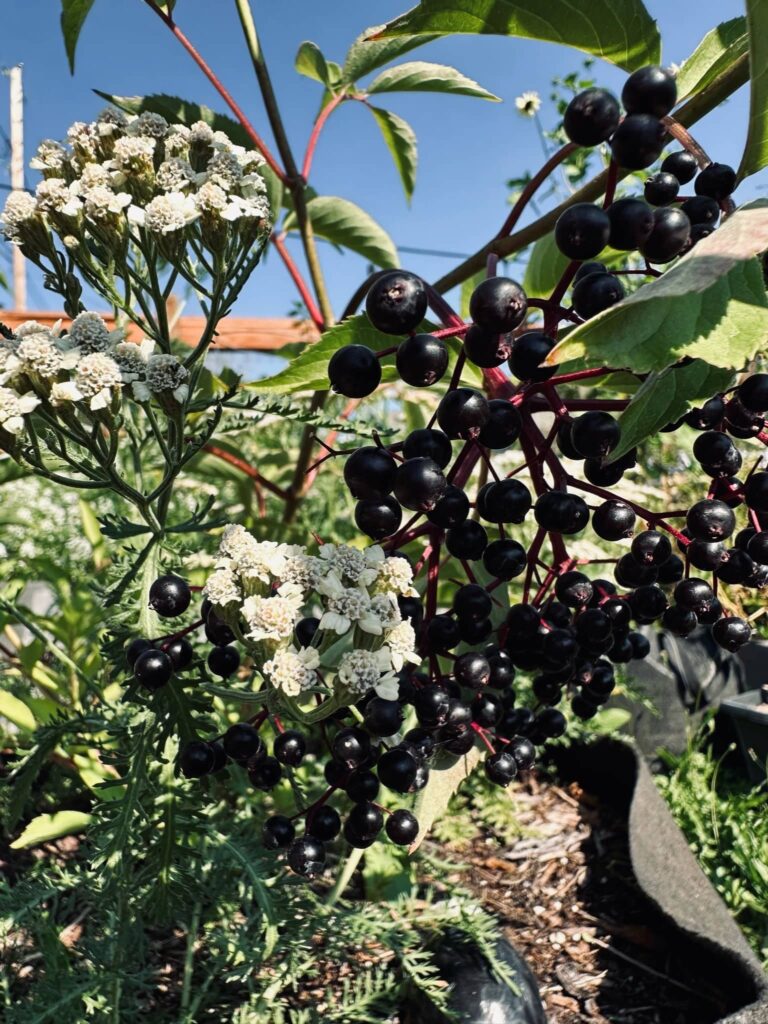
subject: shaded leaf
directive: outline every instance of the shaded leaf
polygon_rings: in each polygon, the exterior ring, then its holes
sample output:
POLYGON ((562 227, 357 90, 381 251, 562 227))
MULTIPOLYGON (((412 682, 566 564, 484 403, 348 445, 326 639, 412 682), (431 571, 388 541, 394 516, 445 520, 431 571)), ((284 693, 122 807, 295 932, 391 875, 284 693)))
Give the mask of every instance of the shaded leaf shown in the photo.
POLYGON ((700 358, 713 365, 739 368, 763 345, 768 329, 768 302, 760 263, 753 256, 768 247, 768 200, 757 200, 739 209, 715 232, 706 238, 661 277, 642 286, 626 299, 576 328, 552 350, 546 362, 556 364, 572 358, 584 366, 608 365, 640 372, 662 370, 686 356, 700 358))
POLYGON ((366 93, 373 94, 385 92, 418 91, 458 94, 496 101, 500 99, 451 66, 422 62, 409 62, 386 70, 376 77, 372 83, 366 87, 366 93))
POLYGON ((9 845, 13 849, 20 849, 41 844, 60 837, 82 831, 90 823, 92 816, 88 813, 70 810, 66 810, 50 814, 42 814, 32 819, 17 839, 9 845))
POLYGON ((678 100, 699 92, 712 81, 725 71, 748 50, 748 41, 746 21, 745 17, 736 17, 715 27, 706 34, 689 58, 684 61, 676 77, 678 100))
POLYGON ((631 712, 627 709, 615 707, 609 708, 601 708, 595 716, 590 720, 589 725, 590 730, 596 733, 605 735, 621 730, 631 719, 631 712))
POLYGON ((641 0, 592 0, 588 3, 574 4, 569 0, 551 0, 545 5, 528 0, 452 0, 449 6, 444 0, 424 0, 416 7, 390 22, 381 31, 369 33, 375 41, 401 35, 410 36, 426 33, 433 36, 459 33, 507 35, 565 44, 600 57, 628 70, 659 62, 661 47, 658 29, 641 0))
POLYGON ((96 0, 61 0, 62 8, 60 22, 67 56, 71 73, 74 73, 76 48, 81 31, 95 1, 96 0))
POLYGON ((717 393, 726 390, 734 378, 732 370, 712 366, 700 359, 695 359, 686 365, 671 367, 659 373, 651 373, 637 391, 620 419, 622 433, 620 444, 612 453, 609 461, 616 459, 647 438, 652 436, 669 423, 676 421, 696 403, 707 400, 717 393))
POLYGON ((437 37, 437 35, 428 36, 421 34, 412 36, 400 35, 396 38, 384 39, 371 39, 386 26, 376 26, 368 29, 355 40, 347 53, 342 70, 342 80, 344 84, 352 84, 367 74, 412 50, 428 43, 437 37))
POLYGON ((310 41, 305 41, 300 46, 295 59, 295 68, 297 72, 326 86, 331 86, 331 79, 328 66, 324 56, 317 45, 310 41))
POLYGON ((527 295, 535 297, 545 297, 549 295, 569 264, 569 260, 563 255, 555 244, 554 233, 550 232, 535 243, 530 253, 523 282, 523 287, 527 295))
POLYGON ((410 853, 415 852, 429 832, 435 820, 445 812, 452 797, 462 783, 482 760, 483 753, 479 747, 475 746, 465 755, 457 757, 448 755, 443 752, 437 756, 431 768, 427 785, 418 793, 413 810, 419 824, 419 833, 409 848, 410 853))
POLYGON ((418 156, 416 134, 407 122, 393 113, 373 106, 368 107, 374 116, 397 169, 407 198, 410 202, 414 190, 418 156))
POLYGON ((748 31, 749 35, 750 89, 750 111, 748 136, 739 171, 739 178, 743 178, 756 172, 768 164, 768 4, 763 0, 746 0, 748 31))
MULTIPOLYGON (((96 94, 125 112, 131 114, 139 114, 145 111, 160 114, 170 122, 183 124, 189 126, 199 121, 205 122, 215 131, 222 131, 235 144, 250 150, 254 149, 253 143, 243 126, 233 118, 216 112, 204 105, 166 94, 153 94, 145 96, 122 96, 114 95, 98 90, 93 90, 96 94)), ((262 165, 259 169, 267 184, 267 194, 274 219, 282 205, 283 190, 282 183, 268 166, 262 165)))
MULTIPOLYGON (((367 213, 351 201, 336 196, 313 196, 307 203, 308 214, 315 233, 336 245, 354 251, 379 267, 392 268, 397 267, 399 262, 396 248, 388 233, 367 213)), ((295 216, 288 216, 284 225, 286 232, 295 228, 295 216)))

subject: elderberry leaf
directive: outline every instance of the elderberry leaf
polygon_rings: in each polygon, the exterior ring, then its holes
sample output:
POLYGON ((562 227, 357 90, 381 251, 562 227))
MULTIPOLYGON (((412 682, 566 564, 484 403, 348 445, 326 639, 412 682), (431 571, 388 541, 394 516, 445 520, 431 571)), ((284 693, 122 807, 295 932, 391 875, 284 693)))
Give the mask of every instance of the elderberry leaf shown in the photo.
POLYGON ((464 95, 499 102, 500 98, 482 87, 476 82, 450 66, 419 61, 405 63, 383 71, 365 90, 369 95, 384 92, 434 92, 464 95))
MULTIPOLYGON (((393 241, 387 233, 368 213, 351 201, 335 196, 313 196, 307 203, 307 211, 315 234, 342 248, 346 248, 362 256, 378 267, 393 268, 399 266, 399 258, 393 241)), ((296 215, 292 213, 287 216, 283 226, 285 231, 296 230, 296 215)))
POLYGON ((81 831, 90 824, 92 817, 89 813, 70 810, 66 810, 50 814, 41 814, 32 819, 17 839, 10 844, 11 849, 21 849, 42 844, 42 843, 81 831))
POLYGON ((415 186, 417 162, 418 157, 416 135, 408 123, 394 113, 373 106, 369 106, 392 157, 401 180, 407 200, 410 202, 415 186))
POLYGON ((496 34, 536 39, 568 45, 602 58, 628 70, 660 62, 661 44, 657 26, 640 0, 590 0, 589 4, 575 5, 568 0, 552 0, 544 7, 533 0, 454 0, 449 6, 442 0, 421 0, 418 6, 389 22, 381 30, 369 32, 369 37, 377 42, 403 35, 496 34))
MULTIPOLYGON (((202 120, 215 131, 221 131, 235 144, 250 150, 254 149, 254 143, 243 126, 233 118, 215 111, 204 105, 166 94, 153 94, 145 96, 118 96, 99 90, 92 90, 99 96, 128 114, 136 115, 146 112, 160 114, 170 122, 190 126, 202 120)), ((268 165, 262 165, 259 170, 266 183, 267 195, 274 220, 277 216, 283 201, 283 185, 268 165)))
POLYGON ((417 795, 413 811, 419 823, 419 833, 409 848, 410 854, 416 851, 428 834, 435 820, 445 812, 452 797, 462 783, 471 773, 481 761, 483 754, 479 746, 474 746, 467 754, 456 757, 442 752, 438 754, 430 768, 430 775, 426 786, 417 795))
POLYGON ((311 41, 305 41, 299 47, 294 64, 296 71, 300 74, 330 87, 331 81, 328 65, 324 56, 317 45, 311 41))
POLYGON ((746 19, 740 16, 718 25, 706 34, 689 58, 684 61, 676 77, 677 93, 678 101, 699 92, 718 76, 726 71, 748 51, 748 41, 746 19))
POLYGON ((755 173, 768 164, 768 7, 763 0, 746 0, 750 61, 750 113, 748 134, 744 152, 738 174, 739 180, 755 173))
POLYGON ((755 255, 768 247, 768 200, 760 199, 739 208, 727 221, 660 277, 642 286, 630 296, 574 329, 550 353, 545 362, 550 366, 576 359, 582 367, 613 366, 641 373, 662 370, 684 357, 699 358, 715 366, 739 368, 761 348, 768 333, 768 304, 761 266, 755 255))
POLYGON ((671 422, 675 422, 693 406, 728 388, 734 377, 732 370, 712 366, 700 359, 695 359, 682 366, 673 366, 659 373, 651 373, 636 392, 620 419, 621 431, 621 442, 607 461, 612 462, 671 422))
POLYGON ((421 34, 412 36, 400 35, 396 38, 382 39, 371 39, 386 26, 374 26, 362 33, 353 43, 347 53, 342 70, 341 84, 352 84, 367 74, 412 50, 428 43, 438 37, 421 34))
POLYGON ((78 40, 84 24, 96 0, 62 0, 62 8, 60 20, 65 47, 71 73, 74 74, 75 64, 75 54, 78 40))

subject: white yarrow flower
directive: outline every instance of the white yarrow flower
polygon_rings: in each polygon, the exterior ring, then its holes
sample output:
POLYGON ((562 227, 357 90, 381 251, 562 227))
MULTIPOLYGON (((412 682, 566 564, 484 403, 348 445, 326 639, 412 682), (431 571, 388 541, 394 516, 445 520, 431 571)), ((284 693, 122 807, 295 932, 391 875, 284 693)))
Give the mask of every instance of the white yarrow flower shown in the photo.
POLYGON ((138 402, 148 402, 151 398, 151 393, 146 381, 147 366, 150 358, 154 352, 155 344, 153 340, 144 338, 140 344, 124 342, 117 345, 112 354, 120 368, 123 384, 130 387, 134 399, 138 402))
POLYGON ((421 663, 421 658, 416 652, 416 636, 410 621, 406 620, 401 622, 386 633, 385 642, 390 651, 392 665, 396 672, 400 672, 406 663, 417 665, 421 663))
POLYGON ((288 585, 279 590, 274 596, 266 597, 254 595, 244 601, 242 611, 249 628, 247 637, 255 642, 263 640, 284 640, 292 637, 294 628, 302 603, 303 597, 300 589, 288 585))
POLYGON ((242 592, 235 574, 227 568, 218 568, 208 578, 203 588, 203 593, 211 602, 215 606, 223 608, 231 604, 239 603, 242 599, 242 592))
POLYGON ((297 649, 292 647, 278 650, 271 659, 264 664, 263 671, 273 686, 283 691, 287 696, 294 697, 316 685, 317 681, 316 671, 320 663, 319 651, 312 647, 297 649))
POLYGON ((385 699, 396 699, 398 691, 398 682, 396 677, 390 670, 390 652, 385 646, 376 651, 358 650, 348 651, 342 655, 337 673, 339 681, 352 693, 362 695, 373 689, 385 699), (394 691, 395 697, 387 696, 394 691))
POLYGON ((394 593, 401 596, 417 596, 417 591, 412 587, 413 571, 408 560, 399 556, 381 559, 377 564, 377 576, 373 588, 373 593, 394 593))
POLYGON ((5 205, 0 221, 4 237, 8 240, 14 242, 21 242, 20 231, 25 224, 33 220, 38 216, 37 205, 34 197, 23 191, 15 191, 10 193, 5 205))
MULTIPOLYGON (((143 219, 144 225, 150 232, 162 235, 182 231, 191 223, 198 218, 199 214, 193 198, 177 191, 157 196, 148 203, 143 212, 143 219)), ((132 212, 137 208, 131 207, 132 212)))
POLYGON ((5 387, 0 387, 0 429, 11 434, 19 434, 24 428, 24 415, 32 412, 39 404, 39 399, 33 395, 26 395, 20 396, 10 389, 5 387))
POLYGON ((318 591, 326 597, 326 610, 321 618, 319 628, 333 631, 339 634, 347 633, 353 625, 357 625, 363 631, 373 635, 382 635, 383 628, 380 620, 371 607, 371 599, 366 591, 358 587, 345 588, 332 572, 317 584, 318 591))
POLYGON ((96 352, 104 352, 111 348, 118 339, 122 338, 123 332, 118 329, 111 333, 102 317, 98 313, 85 311, 79 314, 72 322, 69 333, 69 338, 72 344, 85 354, 96 352))
POLYGON ((151 393, 158 395, 172 395, 177 402, 181 404, 188 398, 189 389, 188 380, 190 374, 177 357, 170 354, 160 353, 150 357, 147 364, 146 375, 146 383, 151 393))
POLYGON ((113 393, 122 389, 122 378, 120 368, 115 360, 102 352, 97 352, 84 356, 77 364, 75 378, 75 384, 84 399, 88 401, 90 409, 94 411, 105 408, 110 404, 113 393))

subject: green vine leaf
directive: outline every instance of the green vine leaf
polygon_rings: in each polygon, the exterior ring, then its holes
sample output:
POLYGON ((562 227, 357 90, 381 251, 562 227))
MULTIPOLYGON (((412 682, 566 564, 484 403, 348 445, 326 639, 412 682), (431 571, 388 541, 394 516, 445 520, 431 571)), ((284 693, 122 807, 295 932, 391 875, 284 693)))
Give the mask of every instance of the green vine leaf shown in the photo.
POLYGON ((355 40, 347 53, 343 67, 341 80, 342 84, 352 84, 369 73, 412 50, 428 43, 439 36, 421 34, 412 36, 400 35, 396 38, 382 39, 371 39, 386 26, 376 26, 368 29, 355 40))
MULTIPOLYGON (((399 266, 399 258, 393 241, 387 233, 368 213, 351 201, 336 196, 314 196, 307 202, 307 210, 314 232, 334 244, 358 253, 378 267, 393 268, 399 266)), ((284 224, 284 231, 295 230, 296 223, 295 214, 289 214, 284 224)))
POLYGON ((487 90, 451 66, 416 61, 407 63, 385 70, 365 89, 369 95, 385 92, 433 92, 463 95, 499 102, 500 98, 487 90))
POLYGON ((748 40, 746 18, 736 17, 715 27, 706 34, 689 58, 684 61, 676 77, 678 101, 699 92, 712 81, 727 70, 748 51, 748 40))
POLYGON ((79 832, 86 828, 91 821, 91 814, 70 810, 66 810, 50 814, 41 814, 32 819, 15 841, 10 844, 11 849, 23 849, 31 846, 35 846, 63 836, 79 832))
POLYGON ((620 419, 622 433, 620 444, 612 453, 609 461, 615 460, 647 438, 652 436, 666 425, 679 419, 698 401, 705 401, 715 394, 728 388, 735 376, 731 370, 712 366, 700 359, 695 359, 685 365, 671 367, 659 373, 650 374, 635 394, 620 419))
POLYGON ((369 37, 376 42, 398 36, 467 34, 496 34, 535 39, 568 45, 602 58, 628 70, 660 62, 661 44, 658 29, 641 0, 592 0, 587 4, 574 4, 567 0, 552 0, 544 6, 529 0, 453 0, 449 6, 442 0, 421 0, 418 6, 390 22, 381 30, 370 33, 369 37))
POLYGON ((95 0, 61 0, 62 8, 60 22, 67 56, 71 73, 74 74, 76 48, 81 31, 92 8, 95 0))
POLYGON ((369 106, 392 157, 401 180, 407 200, 410 201, 414 192, 418 157, 416 134, 406 121, 393 113, 373 106, 369 106))
POLYGON ((749 33, 750 90, 750 112, 748 136, 739 171, 740 179, 755 173, 768 164, 768 7, 764 0, 746 0, 748 33, 749 33))
POLYGON ((294 66, 298 73, 323 84, 330 88, 331 84, 331 77, 326 59, 316 44, 310 41, 305 41, 300 46, 296 56, 294 66))
POLYGON ((410 853, 415 852, 428 834, 434 821, 444 813, 453 795, 482 759, 483 753, 479 746, 475 746, 465 755, 454 757, 443 753, 437 757, 431 769, 428 783, 419 793, 416 799, 413 811, 419 823, 419 833, 409 848, 410 853))
POLYGON ((606 365, 640 372, 659 371, 685 357, 700 358, 715 366, 739 368, 763 345, 768 329, 768 302, 760 263, 753 257, 768 247, 768 200, 762 199, 741 207, 714 233, 702 241, 663 276, 645 285, 621 302, 573 329, 549 354, 548 365, 576 359, 581 367, 606 365))

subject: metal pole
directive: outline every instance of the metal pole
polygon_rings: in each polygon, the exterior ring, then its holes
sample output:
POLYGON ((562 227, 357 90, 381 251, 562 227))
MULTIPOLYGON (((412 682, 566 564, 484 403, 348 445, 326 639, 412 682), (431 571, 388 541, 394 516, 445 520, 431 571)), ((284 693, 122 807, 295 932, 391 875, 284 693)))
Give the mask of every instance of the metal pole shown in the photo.
MULTIPOLYGON (((22 67, 17 66, 9 69, 10 92, 11 186, 13 191, 24 191, 24 125, 22 67)), ((15 310, 24 311, 27 307, 26 270, 26 261, 18 246, 13 246, 12 256, 13 298, 15 310)))

